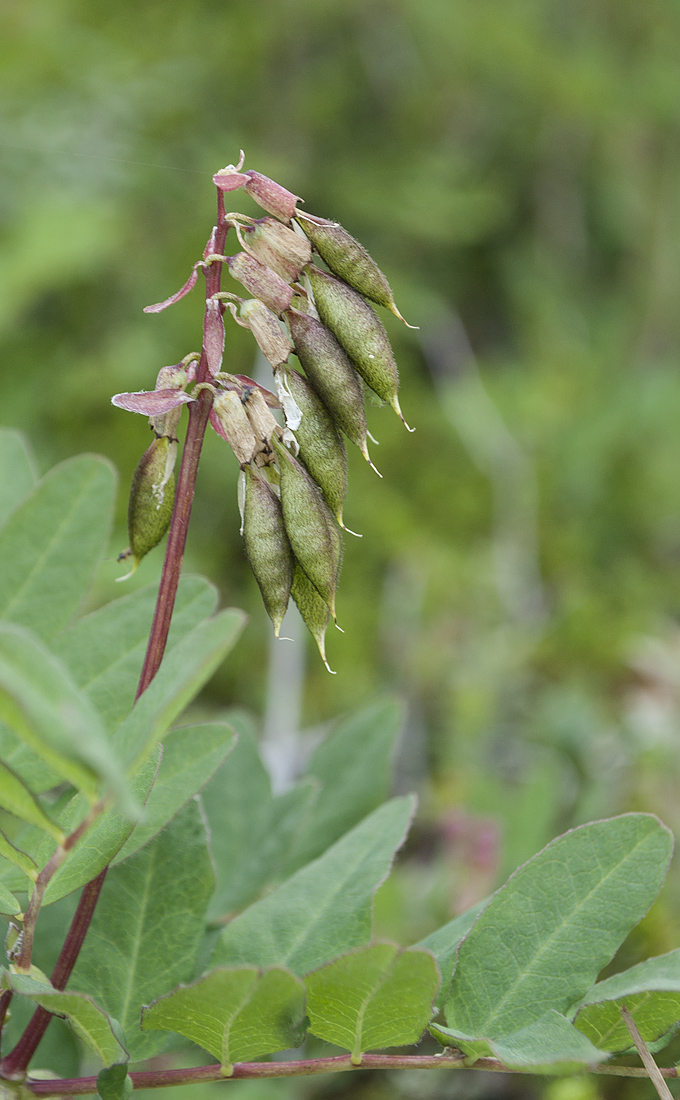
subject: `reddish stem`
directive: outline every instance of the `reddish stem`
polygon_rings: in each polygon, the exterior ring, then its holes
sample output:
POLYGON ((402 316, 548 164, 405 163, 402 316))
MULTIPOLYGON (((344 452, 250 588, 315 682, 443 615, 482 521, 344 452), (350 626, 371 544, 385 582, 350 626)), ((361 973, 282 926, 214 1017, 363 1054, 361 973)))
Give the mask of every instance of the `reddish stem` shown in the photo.
MULTIPOLYGON (((69 980, 87 931, 107 873, 107 867, 99 875, 84 887, 78 906, 51 977, 51 982, 55 989, 63 990, 69 980)), ((0 1064, 0 1070, 6 1079, 14 1079, 22 1077, 42 1038, 52 1018, 51 1014, 42 1007, 38 1007, 13 1051, 0 1064)))

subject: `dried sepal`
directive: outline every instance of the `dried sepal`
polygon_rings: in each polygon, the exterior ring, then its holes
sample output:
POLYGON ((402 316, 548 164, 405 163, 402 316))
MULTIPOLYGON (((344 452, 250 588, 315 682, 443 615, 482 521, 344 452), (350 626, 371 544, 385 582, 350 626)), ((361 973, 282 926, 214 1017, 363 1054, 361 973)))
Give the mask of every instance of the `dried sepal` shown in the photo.
POLYGON ((303 464, 291 454, 281 441, 274 438, 272 444, 277 455, 280 478, 281 499, 285 528, 296 559, 329 608, 335 620, 335 595, 341 562, 341 546, 337 524, 319 488, 303 464))
POLYGON ((256 299, 251 299, 242 303, 239 309, 239 316, 242 323, 251 330, 260 349, 274 370, 288 359, 292 350, 292 344, 276 316, 264 303, 256 299))
POLYGON ((385 307, 406 324, 395 303, 393 294, 386 277, 365 248, 340 225, 300 212, 297 216, 298 222, 318 253, 333 273, 354 289, 375 303, 385 307))
POLYGON ((213 298, 206 300, 204 320, 204 350, 210 375, 215 375, 221 370, 225 336, 221 304, 213 298))
POLYGON ((359 293, 337 278, 311 266, 308 273, 320 319, 333 333, 366 383, 381 399, 392 406, 404 423, 397 396, 399 381, 397 368, 387 334, 382 323, 372 308, 359 293))
POLYGON ((245 252, 241 252, 227 259, 227 265, 232 276, 244 286, 250 294, 264 303, 272 312, 279 315, 289 308, 292 297, 291 287, 276 272, 245 252))
POLYGON ((158 417, 193 400, 191 396, 181 391, 173 389, 161 389, 152 391, 142 391, 116 394, 111 399, 112 404, 124 410, 138 413, 150 417, 158 417))
POLYGON ((243 247, 263 263, 279 274, 287 283, 295 282, 300 272, 311 260, 312 249, 309 240, 284 225, 273 217, 264 217, 247 226, 237 226, 237 235, 243 247))
POLYGON ((166 533, 171 519, 175 492, 174 469, 177 451, 177 443, 164 436, 155 439, 143 455, 133 475, 128 508, 128 528, 130 543, 129 549, 119 556, 119 560, 132 559, 132 570, 127 576, 134 572, 145 555, 159 543, 166 533))
POLYGON ((347 488, 347 455, 344 441, 330 414, 310 383, 295 370, 287 369, 286 380, 289 390, 302 414, 296 433, 300 458, 314 480, 321 489, 326 501, 340 526, 344 527, 342 515, 347 488))
POLYGON ((281 504, 268 484, 250 464, 245 469, 245 500, 243 510, 243 531, 246 554, 261 592, 265 607, 274 627, 275 635, 279 637, 281 625, 288 606, 295 567, 294 557, 285 529, 281 504))
POLYGON ((231 390, 216 391, 210 415, 210 422, 215 431, 228 443, 235 455, 240 466, 244 466, 252 460, 258 448, 258 443, 238 392, 231 390))
POLYGON ((241 400, 257 442, 257 447, 254 457, 255 465, 262 466, 270 464, 273 459, 272 440, 275 435, 280 435, 282 430, 272 413, 259 388, 246 386, 242 391, 241 400))
POLYGON ((295 350, 310 383, 330 413, 335 423, 360 450, 367 462, 372 465, 367 446, 367 429, 362 384, 345 352, 331 332, 319 321, 307 314, 292 309, 287 316, 295 350))
POLYGON ((268 177, 256 171, 250 170, 245 173, 247 181, 244 185, 246 191, 258 204, 264 210, 287 223, 295 215, 297 202, 302 201, 299 196, 295 195, 268 177))

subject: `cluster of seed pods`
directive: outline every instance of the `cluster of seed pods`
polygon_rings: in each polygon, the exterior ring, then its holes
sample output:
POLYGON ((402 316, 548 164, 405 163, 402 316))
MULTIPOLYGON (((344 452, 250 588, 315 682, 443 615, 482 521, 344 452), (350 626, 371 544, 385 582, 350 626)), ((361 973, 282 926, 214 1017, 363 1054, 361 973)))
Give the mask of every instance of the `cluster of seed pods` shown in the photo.
POLYGON ((343 508, 347 489, 346 439, 357 446, 370 465, 364 395, 366 386, 403 419, 398 399, 398 372, 387 334, 371 303, 386 307, 402 320, 386 278, 364 248, 338 224, 297 210, 298 197, 258 172, 242 172, 243 156, 238 166, 228 166, 212 178, 219 189, 226 192, 244 188, 267 213, 257 220, 236 212, 226 215, 243 251, 224 257, 211 251, 211 242, 182 291, 149 310, 154 312, 177 300, 195 284, 198 266, 221 261, 250 297, 220 291, 206 316, 205 347, 211 361, 211 380, 186 393, 193 364, 185 362, 161 372, 154 393, 117 395, 114 404, 150 415, 156 438, 136 472, 130 507, 131 554, 136 561, 162 538, 169 521, 165 506, 149 508, 150 498, 157 505, 160 482, 164 502, 171 486, 161 461, 171 447, 181 403, 193 400, 198 390, 208 384, 214 395, 211 426, 228 442, 240 465, 239 498, 246 553, 277 636, 292 596, 326 663, 325 634, 331 618, 336 619, 335 598, 342 557, 343 508), (240 326, 249 329, 274 372, 276 396, 246 377, 222 373, 223 313, 228 310, 240 326), (271 409, 283 408, 285 427, 279 424, 271 409), (290 364, 293 351, 301 369, 290 364), (320 257, 328 271, 316 265, 320 257))

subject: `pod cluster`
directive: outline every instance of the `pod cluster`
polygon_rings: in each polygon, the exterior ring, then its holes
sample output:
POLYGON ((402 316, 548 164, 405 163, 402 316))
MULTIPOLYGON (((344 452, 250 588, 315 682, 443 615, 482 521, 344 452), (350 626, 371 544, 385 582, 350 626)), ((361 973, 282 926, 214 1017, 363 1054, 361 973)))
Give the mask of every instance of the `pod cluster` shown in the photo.
POLYGON ((342 557, 343 510, 347 488, 347 439, 356 446, 371 465, 364 401, 367 389, 392 407, 405 424, 398 400, 399 375, 387 334, 374 306, 387 308, 403 321, 386 277, 365 249, 339 224, 297 210, 298 197, 261 173, 243 170, 243 155, 237 167, 230 165, 212 178, 223 193, 243 188, 267 213, 257 220, 235 212, 225 215, 242 248, 233 256, 216 255, 210 243, 181 292, 147 310, 154 313, 180 299, 196 282, 196 267, 220 261, 246 290, 248 297, 222 291, 209 300, 211 345, 208 360, 212 380, 195 387, 191 396, 183 392, 192 379, 190 372, 159 378, 155 394, 116 395, 113 403, 136 412, 171 409, 150 417, 157 438, 137 468, 130 505, 131 552, 135 562, 163 536, 169 520, 165 502, 173 495, 168 470, 180 402, 192 401, 197 390, 207 385, 214 391, 211 425, 229 444, 240 465, 239 493, 245 549, 277 637, 291 596, 316 641, 325 664, 325 633, 331 618, 336 619, 335 598, 342 557), (245 377, 220 372, 224 334, 221 315, 228 310, 240 326, 249 329, 274 372, 276 396, 245 377), (283 409, 285 428, 271 410, 283 409), (166 448, 167 453, 163 476, 158 478, 166 448), (156 507, 161 481, 162 504, 156 507))

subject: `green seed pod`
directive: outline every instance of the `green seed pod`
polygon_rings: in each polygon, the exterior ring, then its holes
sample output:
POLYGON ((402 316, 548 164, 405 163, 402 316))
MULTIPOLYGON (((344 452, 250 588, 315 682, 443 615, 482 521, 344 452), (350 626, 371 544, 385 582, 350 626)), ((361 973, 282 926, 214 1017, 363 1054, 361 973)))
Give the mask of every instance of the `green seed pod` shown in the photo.
POLYGON ((313 478, 321 489, 328 504, 340 525, 344 526, 342 519, 342 511, 347 489, 347 454, 343 439, 330 414, 310 383, 295 370, 289 369, 284 373, 291 393, 303 416, 295 434, 300 450, 300 458, 313 478))
POLYGON ((339 224, 331 224, 298 211, 297 219, 303 230, 331 271, 351 287, 375 303, 385 307, 406 324, 395 303, 393 294, 385 276, 365 248, 339 224))
POLYGON ((288 606, 295 564, 293 554, 285 530, 281 505, 268 484, 249 465, 245 467, 246 483, 243 530, 246 554, 262 595, 266 610, 273 624, 277 639, 288 606))
POLYGON ((173 508, 175 488, 174 468, 177 450, 177 443, 164 436, 155 439, 142 457, 133 475, 128 510, 128 525, 130 549, 121 554, 119 560, 131 557, 133 561, 132 572, 136 569, 143 557, 161 541, 169 526, 173 508))
POLYGON ((398 387, 398 372, 387 334, 382 323, 370 305, 357 292, 340 280, 310 265, 308 273, 321 321, 331 330, 368 386, 384 401, 392 406, 403 421, 397 395, 398 387))
POLYGON ((277 455, 280 475, 282 509, 286 533, 297 561, 328 606, 335 620, 335 595, 341 562, 341 541, 338 527, 318 487, 302 463, 291 455, 284 445, 275 436, 271 442, 277 455))
POLYGON ((296 564, 291 593, 303 620, 315 640, 324 663, 328 671, 334 674, 327 662, 325 651, 325 635, 330 619, 329 608, 298 563, 296 564))
POLYGON ((296 353, 312 386, 327 408, 336 424, 359 449, 367 461, 372 465, 367 446, 367 430, 362 385, 349 359, 331 332, 320 322, 306 313, 290 310, 287 316, 296 353))

